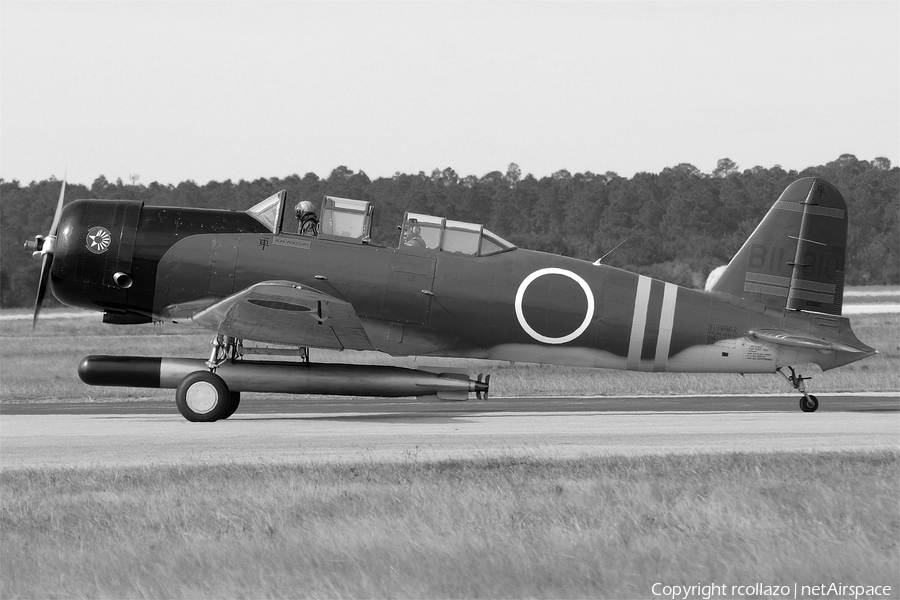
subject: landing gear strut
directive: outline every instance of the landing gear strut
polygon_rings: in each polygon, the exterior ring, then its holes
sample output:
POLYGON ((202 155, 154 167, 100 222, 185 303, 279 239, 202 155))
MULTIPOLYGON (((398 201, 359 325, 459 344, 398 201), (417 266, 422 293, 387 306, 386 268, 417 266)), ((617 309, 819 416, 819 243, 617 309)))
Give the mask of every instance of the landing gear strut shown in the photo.
POLYGON ((801 392, 803 395, 800 400, 800 407, 803 412, 815 412, 819 405, 817 397, 807 392, 803 381, 811 379, 810 377, 804 377, 798 373, 796 373, 792 367, 787 367, 790 371, 790 375, 785 374, 780 367, 776 369, 789 383, 793 388, 801 392))
POLYGON ((287 355, 299 357, 302 365, 310 367, 310 347, 300 347, 292 350, 257 347, 243 347, 243 340, 230 336, 219 334, 211 341, 212 349, 205 364, 208 370, 198 370, 190 373, 182 379, 176 390, 176 406, 184 418, 193 422, 210 422, 230 418, 238 408, 241 398, 240 392, 230 391, 227 384, 215 371, 226 362, 239 363, 245 354, 287 355))
POLYGON ((228 360, 235 360, 238 355, 238 351, 239 341, 234 337, 218 334, 211 344, 213 348, 211 352, 210 357, 206 364, 210 371, 213 372, 222 364, 228 360))

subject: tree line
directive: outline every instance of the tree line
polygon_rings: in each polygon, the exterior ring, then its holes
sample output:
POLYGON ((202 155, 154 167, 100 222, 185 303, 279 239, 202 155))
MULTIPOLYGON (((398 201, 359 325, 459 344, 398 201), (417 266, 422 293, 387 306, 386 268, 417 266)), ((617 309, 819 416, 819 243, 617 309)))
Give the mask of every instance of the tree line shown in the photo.
MULTIPOLYGON (((397 245, 398 227, 406 210, 480 224, 520 246, 593 261, 611 251, 604 263, 683 285, 701 288, 710 270, 729 261, 785 188, 798 177, 819 176, 838 187, 847 202, 849 215, 847 285, 895 285, 900 283, 900 170, 883 157, 867 161, 846 153, 828 164, 799 171, 758 167, 742 170, 730 159, 722 159, 709 175, 686 162, 657 173, 640 172, 628 179, 613 172, 573 174, 563 169, 541 179, 523 174, 516 164, 480 177, 458 175, 452 168, 374 179, 341 165, 323 179, 313 173, 247 181, 213 181, 201 186, 190 180, 176 185, 111 182, 100 175, 89 188, 82 185, 67 185, 66 198, 138 199, 148 205, 244 210, 284 188, 291 204, 308 199, 318 207, 325 195, 368 200, 375 206, 372 244, 397 245)), ((53 178, 25 185, 0 179, 0 307, 32 306, 36 292, 40 267, 22 247, 23 242, 49 230, 61 184, 53 178)))

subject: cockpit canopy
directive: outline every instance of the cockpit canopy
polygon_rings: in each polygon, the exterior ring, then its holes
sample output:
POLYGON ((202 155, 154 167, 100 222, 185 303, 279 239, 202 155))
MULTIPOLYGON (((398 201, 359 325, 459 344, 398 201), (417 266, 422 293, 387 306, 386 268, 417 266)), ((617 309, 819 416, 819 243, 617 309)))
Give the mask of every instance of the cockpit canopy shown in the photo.
POLYGON ((357 200, 326 196, 322 206, 320 224, 319 237, 326 239, 333 239, 358 243, 368 243, 370 239, 370 232, 374 207, 367 201, 357 200))
MULTIPOLYGON (((486 229, 481 225, 416 213, 407 212, 404 217, 399 248, 417 248, 477 256, 487 256, 516 248, 512 244, 486 229)), ((360 244, 369 243, 374 208, 366 201, 326 196, 322 204, 318 234, 319 238, 360 244)), ((287 206, 287 192, 282 190, 251 207, 246 212, 265 226, 274 234, 297 234, 299 224, 287 206)))
MULTIPOLYGON (((326 196, 323 202, 319 222, 318 237, 353 242, 361 244, 369 242, 373 208, 369 202, 365 201, 326 196)), ((245 212, 256 219, 276 235, 284 233, 295 234, 299 232, 299 223, 286 205, 286 191, 283 190, 258 203, 245 212)))
POLYGON ((406 212, 400 242, 401 247, 417 247, 476 256, 486 256, 515 248, 515 246, 486 229, 482 225, 458 221, 422 214, 406 212))

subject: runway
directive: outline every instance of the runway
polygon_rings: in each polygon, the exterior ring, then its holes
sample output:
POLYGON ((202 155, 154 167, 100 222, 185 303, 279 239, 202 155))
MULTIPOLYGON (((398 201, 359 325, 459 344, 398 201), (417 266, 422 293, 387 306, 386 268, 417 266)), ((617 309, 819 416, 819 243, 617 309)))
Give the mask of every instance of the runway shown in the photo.
POLYGON ((497 457, 565 458, 622 454, 628 455, 741 451, 759 452, 790 451, 879 450, 900 448, 900 395, 819 395, 819 412, 801 413, 795 397, 544 398, 496 399, 488 402, 424 403, 415 400, 313 399, 247 394, 238 412, 228 420, 209 424, 188 423, 179 416, 172 402, 65 403, 0 406, 0 466, 5 469, 24 468, 240 463, 256 464, 434 460, 497 457))

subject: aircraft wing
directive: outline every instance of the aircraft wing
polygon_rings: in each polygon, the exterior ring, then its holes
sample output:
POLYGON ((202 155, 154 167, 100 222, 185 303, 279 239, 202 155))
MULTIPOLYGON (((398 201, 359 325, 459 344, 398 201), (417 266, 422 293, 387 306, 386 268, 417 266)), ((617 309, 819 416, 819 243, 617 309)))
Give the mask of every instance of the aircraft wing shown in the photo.
POLYGON ((197 311, 190 318, 198 325, 236 338, 276 344, 336 349, 370 350, 374 349, 351 304, 315 289, 288 281, 265 281, 249 287, 197 311))

